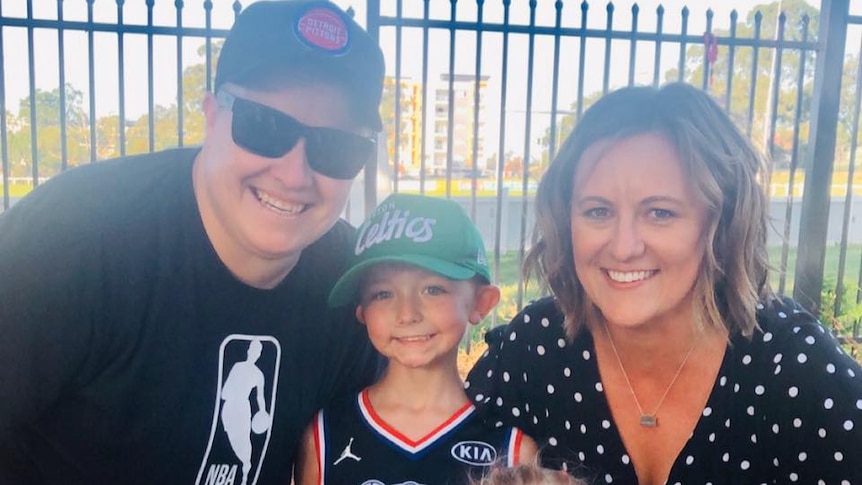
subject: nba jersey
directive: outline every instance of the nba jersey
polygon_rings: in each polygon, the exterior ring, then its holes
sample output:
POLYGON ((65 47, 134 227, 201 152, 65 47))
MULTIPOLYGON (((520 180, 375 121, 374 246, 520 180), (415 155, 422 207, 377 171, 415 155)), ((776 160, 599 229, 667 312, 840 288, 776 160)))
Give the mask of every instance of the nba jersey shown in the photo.
POLYGON ((448 485, 465 484, 472 478, 480 477, 490 465, 501 464, 512 466, 518 463, 518 453, 523 434, 515 427, 494 427, 485 423, 476 415, 474 405, 468 403, 426 436, 417 441, 411 440, 383 421, 374 411, 366 390, 360 393, 338 401, 318 413, 315 419, 314 438, 321 485, 349 484, 362 485, 448 485))

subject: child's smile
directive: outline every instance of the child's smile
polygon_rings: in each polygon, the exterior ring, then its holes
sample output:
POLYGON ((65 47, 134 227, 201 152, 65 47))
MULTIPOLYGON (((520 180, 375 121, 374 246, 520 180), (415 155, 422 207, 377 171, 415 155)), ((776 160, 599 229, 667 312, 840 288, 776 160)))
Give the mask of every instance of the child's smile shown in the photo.
POLYGON ((426 334, 424 335, 410 336, 398 337, 394 337, 394 339, 402 343, 424 342, 434 337, 437 334, 426 334))

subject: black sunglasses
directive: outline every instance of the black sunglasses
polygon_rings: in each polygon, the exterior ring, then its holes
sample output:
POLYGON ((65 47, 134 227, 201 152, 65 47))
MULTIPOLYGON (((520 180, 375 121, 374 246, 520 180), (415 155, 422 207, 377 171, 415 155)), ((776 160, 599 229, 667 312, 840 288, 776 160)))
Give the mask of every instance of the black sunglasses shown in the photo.
POLYGON ((278 110, 249 100, 237 97, 221 89, 216 96, 219 105, 232 111, 232 137, 235 144, 254 154, 269 158, 278 158, 289 152, 301 138, 305 139, 306 156, 310 167, 316 172, 331 178, 346 180, 352 179, 358 174, 375 151, 376 141, 357 134, 334 128, 309 126, 278 110))

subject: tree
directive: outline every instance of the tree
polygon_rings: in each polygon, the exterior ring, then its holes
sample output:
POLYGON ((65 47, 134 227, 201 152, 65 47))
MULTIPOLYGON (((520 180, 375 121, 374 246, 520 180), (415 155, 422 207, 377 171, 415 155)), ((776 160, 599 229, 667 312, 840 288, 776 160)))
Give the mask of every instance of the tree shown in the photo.
POLYGON ((421 99, 416 83, 401 79, 400 84, 400 93, 398 107, 400 114, 400 136, 396 147, 396 131, 395 127, 396 103, 396 82, 395 78, 387 76, 384 80, 380 111, 383 122, 383 130, 386 135, 386 147, 391 173, 395 173, 396 148, 400 154, 399 161, 400 165, 399 172, 419 158, 413 154, 419 148, 413 143, 418 140, 413 136, 421 126, 421 99))
MULTIPOLYGON (((769 92, 774 48, 760 48, 756 50, 756 68, 752 75, 752 68, 755 64, 755 48, 739 46, 734 47, 734 63, 730 66, 730 46, 719 45, 714 62, 710 66, 709 92, 723 105, 742 131, 747 133, 764 149, 768 148, 766 121, 771 114, 769 92), (750 94, 753 79, 755 88, 753 100, 750 94), (729 72, 731 91, 727 97, 729 72), (749 121, 749 107, 752 115, 749 121)), ((777 114, 772 141, 772 156, 779 166, 786 166, 791 158, 796 120, 798 82, 803 56, 802 51, 795 49, 785 49, 781 57, 778 88, 777 114)), ((819 11, 802 0, 782 0, 784 40, 801 41, 806 30, 808 42, 815 42, 819 24, 819 11)), ((739 38, 754 38, 758 31, 760 40, 774 39, 779 25, 779 1, 755 6, 745 19, 737 22, 735 36, 739 38)), ((800 154, 804 152, 808 134, 815 65, 814 53, 805 51, 798 138, 800 154)), ((849 59, 845 64, 845 80, 842 86, 842 99, 838 140, 839 150, 847 151, 850 137, 852 120, 852 104, 856 63, 849 59)), ((702 85, 704 77, 704 44, 689 46, 686 51, 683 74, 674 68, 664 73, 664 80, 670 82, 680 79, 697 86, 702 85)), ((574 127, 576 118, 572 115, 565 115, 559 121, 557 143, 561 143, 574 127)), ((544 150, 541 163, 546 163, 550 139, 549 128, 540 140, 544 150)), ((602 93, 594 93, 584 98, 583 110, 600 97, 602 93)), ((731 38, 729 29, 717 29, 712 32, 719 39, 731 38)), ((846 162, 846 155, 839 154, 838 166, 846 162)), ((574 102, 570 110, 575 111, 578 107, 574 102)))
MULTIPOLYGON (((177 101, 167 106, 156 105, 153 114, 153 150, 161 150, 181 145, 194 145, 202 142, 205 130, 205 122, 202 104, 207 89, 206 76, 206 60, 203 62, 190 65, 184 69, 182 77, 182 133, 178 134, 180 108, 177 101)), ((127 130, 127 154, 144 153, 150 151, 149 142, 149 114, 145 114, 131 123, 127 130)), ((223 42, 214 42, 212 46, 211 62, 213 67, 216 65, 223 42)), ((201 45, 196 53, 205 60, 205 46, 201 45)))
MULTIPOLYGON (((186 68, 183 73, 183 141, 184 145, 198 144, 203 141, 205 129, 205 122, 202 104, 207 88, 205 52, 205 46, 202 45, 196 53, 205 61, 186 68)), ((213 73, 223 44, 223 40, 212 44, 211 58, 213 73)), ((176 104, 173 109, 176 113, 176 104)))
MULTIPOLYGON (((202 62, 190 65, 184 69, 182 77, 182 134, 178 135, 179 115, 178 101, 165 106, 156 104, 153 111, 153 150, 161 150, 178 146, 182 135, 182 145, 194 145, 202 142, 205 128, 204 116, 201 103, 206 92, 206 63, 202 62)), ((99 159, 118 157, 124 153, 130 155, 150 152, 150 114, 146 113, 133 120, 124 120, 123 127, 125 138, 125 152, 120 151, 119 120, 116 115, 100 118, 97 123, 99 146, 97 153, 99 159)), ((212 65, 216 64, 223 42, 217 42, 212 45, 212 65)), ((201 58, 205 58, 205 46, 201 46, 197 52, 201 58)))
POLYGON ((26 125, 27 130, 21 130, 24 125, 24 121, 20 120, 17 115, 7 110, 6 117, 8 130, 7 135, 7 148, 9 163, 9 177, 25 177, 29 176, 30 151, 29 120, 26 125))
MULTIPOLYGON (((61 102, 59 89, 48 91, 37 89, 34 95, 35 114, 31 118, 31 101, 29 96, 19 101, 18 113, 7 112, 7 138, 11 177, 28 177, 32 175, 33 158, 31 121, 35 120, 36 134, 36 152, 39 178, 49 177, 59 172, 63 165, 63 147, 61 117, 61 102)), ((120 120, 116 113, 95 119, 96 160, 148 152, 150 139, 149 114, 145 114, 134 120, 120 120), (121 131, 125 138, 125 147, 121 147, 121 131)), ((84 108, 84 94, 68 83, 65 87, 65 134, 66 164, 71 167, 91 160, 90 119, 84 108)), ((206 65, 202 62, 188 66, 183 73, 182 82, 183 144, 196 144, 202 142, 205 123, 201 104, 206 88, 206 65)), ((178 102, 166 106, 156 105, 152 114, 154 129, 154 151, 180 145, 177 130, 179 119, 178 102)), ((223 42, 215 42, 212 49, 212 64, 216 63, 223 42)), ((205 46, 198 48, 198 53, 203 59, 205 46)))
MULTIPOLYGON (((768 132, 772 109, 771 85, 773 81, 773 57, 777 50, 768 48, 735 47, 733 65, 730 65, 730 47, 722 44, 717 50, 714 62, 710 66, 709 92, 722 103, 740 128, 750 136, 766 152, 770 147, 768 132), (749 94, 754 81, 754 98, 749 94), (728 97, 728 73, 730 78, 730 96, 728 97)), ((778 1, 755 6, 743 20, 737 23, 735 37, 740 38, 754 38, 757 34, 761 40, 777 39, 780 24, 784 26, 783 37, 784 41, 802 41, 806 32, 809 43, 816 41, 819 22, 819 11, 802 0, 782 0, 780 13, 778 1)), ((793 131, 796 124, 797 93, 800 70, 802 66, 803 51, 785 48, 780 59, 780 69, 778 73, 776 115, 771 155, 779 165, 786 166, 790 159, 793 146, 793 131)), ((804 149, 808 128, 815 64, 814 52, 804 50, 805 62, 801 88, 803 92, 799 123, 800 148, 804 149)), ((702 85, 704 77, 704 44, 690 46, 687 50, 683 79, 695 85, 702 85)), ((730 30, 717 29, 712 33, 719 39, 731 39, 730 30)), ((666 81, 678 80, 678 69, 672 69, 665 74, 666 81)))
MULTIPOLYGON (((576 100, 569 105, 568 113, 561 117, 556 127, 557 131, 555 142, 554 152, 556 153, 564 140, 568 137, 573 130, 576 124, 576 114, 578 111, 578 101, 576 100)), ((551 133, 551 127, 547 127, 538 141, 542 149, 538 167, 539 173, 544 173, 550 162, 549 155, 550 151, 551 133)), ((598 91, 584 97, 580 111, 584 111, 602 97, 602 92, 598 91)))
POLYGON ((83 108, 83 94, 68 83, 65 87, 65 113, 61 113, 61 98, 59 88, 49 91, 37 89, 34 94, 35 113, 31 111, 31 97, 25 97, 20 101, 17 115, 7 114, 7 126, 11 127, 8 132, 9 145, 10 175, 17 177, 27 177, 31 175, 33 160, 31 123, 35 119, 36 127, 36 155, 38 159, 38 171, 40 177, 48 177, 61 171, 63 156, 63 147, 61 119, 65 118, 67 164, 76 165, 88 159, 88 119, 83 108))

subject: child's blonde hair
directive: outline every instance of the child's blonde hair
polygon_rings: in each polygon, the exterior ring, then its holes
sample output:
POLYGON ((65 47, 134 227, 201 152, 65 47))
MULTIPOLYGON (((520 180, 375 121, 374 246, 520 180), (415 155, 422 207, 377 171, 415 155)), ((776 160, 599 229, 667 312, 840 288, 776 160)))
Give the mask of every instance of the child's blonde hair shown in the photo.
POLYGON ((472 481, 472 485, 584 485, 586 483, 571 476, 565 471, 555 470, 544 468, 536 464, 522 464, 514 467, 497 466, 492 468, 490 472, 486 474, 480 479, 472 481))

